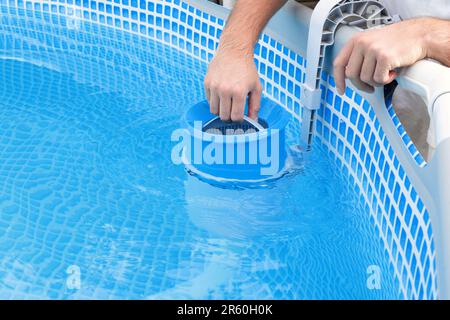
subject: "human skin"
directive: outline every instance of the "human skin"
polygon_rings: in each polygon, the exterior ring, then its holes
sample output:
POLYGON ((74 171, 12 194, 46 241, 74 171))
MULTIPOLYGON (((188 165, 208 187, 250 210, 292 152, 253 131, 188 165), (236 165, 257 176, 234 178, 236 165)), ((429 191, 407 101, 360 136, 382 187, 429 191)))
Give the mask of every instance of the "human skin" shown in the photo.
POLYGON ((248 116, 257 120, 261 99, 262 87, 254 61, 254 48, 261 32, 271 17, 285 4, 287 0, 240 0, 236 4, 232 13, 222 33, 217 51, 209 66, 204 82, 206 95, 209 103, 211 113, 218 115, 225 121, 242 121, 244 114, 245 103, 248 96, 248 116))
POLYGON ((344 47, 334 61, 334 76, 338 92, 344 94, 346 86, 345 79, 348 78, 357 88, 371 93, 376 86, 381 86, 392 82, 396 77, 398 68, 409 66, 420 60, 427 58, 435 59, 445 65, 450 67, 450 21, 431 18, 418 18, 400 22, 377 29, 371 29, 354 36, 344 47))
MULTIPOLYGON (((450 21, 428 18, 418 18, 359 33, 348 42, 334 61, 334 75, 338 91, 342 95, 345 91, 347 78, 359 89, 370 92, 376 87, 392 82, 397 75, 398 68, 405 67, 425 58, 435 59, 445 65, 450 67, 450 21)), ((238 0, 223 32, 215 56, 209 66, 204 82, 206 95, 209 103, 211 113, 218 115, 225 121, 242 121, 244 114, 245 103, 248 96, 249 117, 257 120, 261 99, 262 89, 257 70, 253 58, 254 47, 263 28, 274 14, 285 4, 287 0, 238 0)))

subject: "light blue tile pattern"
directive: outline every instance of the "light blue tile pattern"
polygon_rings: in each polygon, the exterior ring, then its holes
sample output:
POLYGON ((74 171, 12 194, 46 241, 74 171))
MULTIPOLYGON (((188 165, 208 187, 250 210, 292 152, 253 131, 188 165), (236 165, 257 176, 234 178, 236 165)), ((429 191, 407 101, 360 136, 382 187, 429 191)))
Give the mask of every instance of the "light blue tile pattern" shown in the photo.
MULTIPOLYGON (((315 140, 326 147, 370 210, 373 222, 378 229, 404 297, 411 299, 432 299, 437 297, 435 255, 431 225, 427 210, 403 169, 380 125, 371 106, 358 93, 348 88, 344 97, 337 95, 333 79, 328 74, 322 74, 322 106, 318 115, 315 140)), ((20 13, 46 19, 76 29, 83 19, 114 27, 157 40, 197 58, 201 61, 209 61, 212 57, 225 22, 180 0, 153 1, 135 0, 106 0, 102 1, 76 0, 31 1, 19 0, 0 0, 1 13, 20 13)), ((256 48, 255 60, 263 82, 266 95, 278 102, 300 120, 302 111, 299 101, 301 84, 304 80, 305 59, 267 35, 263 35, 256 48)), ((426 165, 397 118, 388 100, 388 110, 412 156, 420 166, 426 165)), ((64 50, 74 50, 74 44, 54 42, 39 30, 32 30, 29 35, 39 40, 49 47, 64 50)), ((95 43, 81 49, 96 51, 95 43)), ((108 59, 107 53, 98 51, 99 57, 108 59)), ((20 51, 22 44, 16 43, 16 49, 20 51)), ((88 44, 90 39, 83 39, 88 44)), ((70 36, 77 37, 75 32, 70 36)))

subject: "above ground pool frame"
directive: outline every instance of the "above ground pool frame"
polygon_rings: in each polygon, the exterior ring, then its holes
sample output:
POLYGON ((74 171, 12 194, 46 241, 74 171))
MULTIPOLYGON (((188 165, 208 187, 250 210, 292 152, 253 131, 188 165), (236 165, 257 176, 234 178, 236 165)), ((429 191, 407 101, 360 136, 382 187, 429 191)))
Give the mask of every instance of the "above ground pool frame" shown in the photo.
MULTIPOLYGON (((379 87, 372 93, 357 92, 373 107, 376 116, 391 146, 410 180, 426 207, 430 217, 435 245, 438 294, 439 299, 450 299, 450 147, 450 69, 432 60, 422 60, 411 66, 400 70, 396 82, 401 88, 413 91, 421 96, 428 107, 431 125, 434 129, 435 150, 431 159, 427 162, 418 162, 412 155, 404 141, 386 106, 388 88, 379 87)), ((302 127, 300 137, 305 144, 311 145, 314 137, 316 117, 322 99, 319 85, 322 70, 331 75, 333 67, 330 62, 337 56, 340 50, 356 33, 368 28, 396 22, 399 18, 390 14, 378 0, 365 1, 351 0, 321 0, 312 13, 310 9, 300 10, 292 3, 288 3, 286 13, 274 18, 275 31, 269 27, 264 31, 277 40, 281 40, 296 51, 306 53, 306 72, 300 95, 302 127), (308 29, 308 39, 303 36, 304 28, 308 29), (292 30, 289 34, 280 30, 292 30), (298 28, 299 21, 303 28, 298 28)))
MULTIPOLYGON (((450 135, 450 69, 432 60, 422 60, 407 68, 401 69, 395 83, 389 86, 376 88, 374 93, 360 93, 374 108, 375 114, 394 151, 429 212, 432 227, 436 253, 438 295, 439 299, 450 299, 450 135), (427 163, 419 164, 411 155, 389 113, 386 106, 387 94, 391 94, 396 85, 419 95, 427 105, 434 147, 427 163)), ((308 143, 312 141, 316 111, 320 107, 321 91, 317 89, 322 68, 330 72, 332 68, 330 62, 350 39, 361 29, 344 27, 337 30, 338 23, 351 27, 359 26, 364 19, 371 25, 389 24, 399 19, 398 17, 391 17, 378 1, 351 1, 321 0, 311 16, 307 52, 307 63, 305 84, 302 89, 301 103, 304 108, 302 120, 302 140, 308 143), (355 18, 371 4, 380 8, 377 17, 361 15, 361 21, 355 18), (330 57, 325 58, 325 47, 333 45, 330 57), (347 10, 357 9, 353 14, 347 10), (373 18, 378 19, 371 23, 373 18), (323 30, 321 35, 318 30, 323 30)))
POLYGON ((308 37, 306 75, 305 81, 301 89, 301 94, 300 98, 303 109, 301 138, 303 143, 309 147, 311 146, 313 140, 315 117, 317 111, 320 107, 321 99, 321 93, 320 84, 322 71, 324 68, 326 48, 334 44, 337 28, 342 24, 354 26, 364 29, 390 24, 394 21, 385 8, 381 3, 375 0, 321 0, 316 6, 311 17, 308 37))

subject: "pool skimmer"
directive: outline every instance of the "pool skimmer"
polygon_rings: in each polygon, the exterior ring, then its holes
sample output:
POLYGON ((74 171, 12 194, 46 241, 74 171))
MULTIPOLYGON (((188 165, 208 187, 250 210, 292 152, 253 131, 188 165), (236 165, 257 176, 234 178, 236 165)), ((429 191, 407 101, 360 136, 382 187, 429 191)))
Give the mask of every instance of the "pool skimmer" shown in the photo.
POLYGON ((210 113, 208 101, 203 101, 189 108, 185 114, 183 127, 187 128, 189 142, 183 147, 183 162, 189 170, 209 179, 228 181, 245 181, 250 182, 263 181, 280 176, 285 168, 287 156, 287 148, 285 144, 285 128, 291 117, 289 113, 274 102, 266 98, 262 98, 258 121, 246 117, 240 122, 227 122, 210 113))
POLYGON ((244 115, 243 121, 238 122, 226 121, 221 121, 220 117, 216 117, 206 123, 203 127, 203 131, 211 134, 222 135, 237 135, 248 134, 252 133, 261 132, 267 128, 267 124, 261 120, 256 121, 244 115))

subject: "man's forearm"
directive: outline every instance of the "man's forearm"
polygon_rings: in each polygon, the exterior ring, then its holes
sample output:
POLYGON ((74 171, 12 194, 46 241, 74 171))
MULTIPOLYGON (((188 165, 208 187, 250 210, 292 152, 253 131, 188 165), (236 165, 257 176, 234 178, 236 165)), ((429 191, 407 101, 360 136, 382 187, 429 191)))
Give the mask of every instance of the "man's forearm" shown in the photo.
POLYGON ((230 49, 245 55, 249 55, 253 54, 254 47, 260 34, 269 20, 288 0, 238 0, 222 34, 220 41, 219 50, 226 50, 230 49))
POLYGON ((206 96, 210 106, 210 113, 220 116, 223 121, 243 121, 246 103, 248 102, 248 116, 254 120, 258 119, 262 93, 262 87, 253 57, 254 48, 260 34, 271 17, 285 4, 287 0, 238 0, 228 20, 221 37, 218 49, 208 68, 204 83, 206 96))
POLYGON ((450 67, 450 21, 443 20, 432 18, 422 18, 425 22, 424 26, 426 30, 426 39, 427 57, 434 59, 440 62, 445 65, 450 67))

